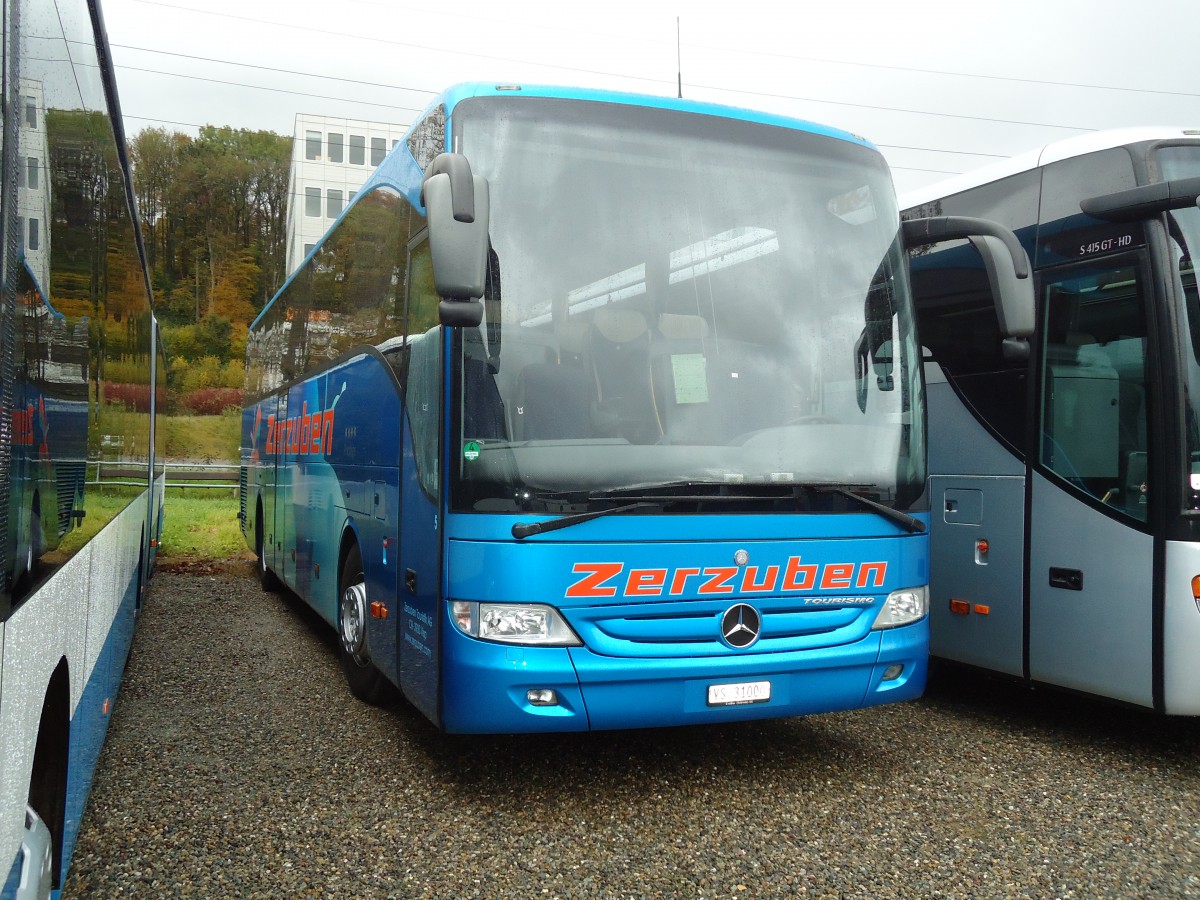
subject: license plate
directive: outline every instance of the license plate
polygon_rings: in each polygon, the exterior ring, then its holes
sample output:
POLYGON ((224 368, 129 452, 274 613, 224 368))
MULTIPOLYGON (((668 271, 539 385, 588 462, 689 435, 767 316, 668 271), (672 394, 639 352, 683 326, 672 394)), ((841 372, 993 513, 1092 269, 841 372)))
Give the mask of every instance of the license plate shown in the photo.
POLYGON ((714 706, 722 706, 747 704, 765 702, 769 700, 771 695, 771 683, 766 681, 708 685, 707 705, 714 706))

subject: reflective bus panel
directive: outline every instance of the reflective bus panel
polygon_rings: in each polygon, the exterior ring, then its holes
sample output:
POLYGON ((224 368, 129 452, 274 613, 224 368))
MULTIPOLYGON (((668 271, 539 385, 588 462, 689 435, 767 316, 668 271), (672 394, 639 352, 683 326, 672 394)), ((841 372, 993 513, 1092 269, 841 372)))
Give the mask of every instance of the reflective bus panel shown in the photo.
POLYGON ((4 0, 4 79, 0 277, 0 775, 0 897, 45 895, 65 880, 93 773, 120 683, 143 586, 152 565, 162 517, 163 479, 154 477, 155 359, 160 353, 132 202, 121 122, 98 6, 82 0, 49 4, 34 0, 4 0))
POLYGON ((1195 401, 1197 297, 1191 251, 1200 239, 1200 133, 1161 129, 1106 133, 1073 139, 905 198, 905 216, 982 214, 1014 229, 1036 265, 1037 330, 1022 351, 1003 347, 990 306, 979 298, 982 274, 961 247, 943 247, 912 260, 920 340, 933 357, 928 364, 932 525, 931 622, 933 655, 1172 714, 1200 714, 1200 611, 1192 582, 1200 477, 1195 401))
POLYGON ((435 724, 451 732, 533 732, 675 725, 848 709, 918 696, 925 682, 927 557, 923 394, 898 211, 883 158, 861 139, 809 124, 683 101, 527 86, 516 92, 465 84, 442 95, 387 159, 251 329, 244 428, 243 529, 266 584, 286 583, 338 630, 345 672, 356 695, 376 701, 397 688, 435 724), (483 238, 466 234, 477 210, 483 238), (465 287, 478 273, 483 296, 465 287))

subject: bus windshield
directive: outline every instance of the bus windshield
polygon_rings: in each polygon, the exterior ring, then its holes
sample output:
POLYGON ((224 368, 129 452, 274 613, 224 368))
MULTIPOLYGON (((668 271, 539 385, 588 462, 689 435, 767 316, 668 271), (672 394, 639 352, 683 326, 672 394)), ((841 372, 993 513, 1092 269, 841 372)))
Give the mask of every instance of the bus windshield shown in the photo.
MULTIPOLYGON (((1200 294, 1197 289, 1194 261, 1195 254, 1200 246, 1200 209, 1192 207, 1169 212, 1172 272, 1167 276, 1174 280, 1183 302, 1178 306, 1182 320, 1180 324, 1181 334, 1191 336, 1184 346, 1190 346, 1191 352, 1184 355, 1183 361, 1186 390, 1186 436, 1190 467, 1186 494, 1189 508, 1200 509, 1200 294)), ((1163 181, 1200 176, 1200 145, 1159 148, 1156 155, 1163 181)))
POLYGON ((875 150, 835 137, 692 113, 578 100, 489 98, 465 101, 454 112, 455 139, 476 172, 490 179, 492 256, 484 323, 457 335, 452 500, 456 510, 557 509, 565 494, 600 495, 666 488, 680 492, 779 490, 795 485, 848 487, 895 508, 909 508, 923 492, 925 457, 918 354, 895 195, 885 163, 875 150))

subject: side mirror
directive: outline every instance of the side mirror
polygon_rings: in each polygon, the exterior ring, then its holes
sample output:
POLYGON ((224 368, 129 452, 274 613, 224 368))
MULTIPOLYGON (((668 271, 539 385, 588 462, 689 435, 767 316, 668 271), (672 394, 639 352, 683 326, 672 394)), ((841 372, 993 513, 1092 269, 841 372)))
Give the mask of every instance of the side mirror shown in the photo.
POLYGON ((1028 255, 1012 231, 990 220, 968 217, 947 216, 902 221, 902 235, 906 249, 927 244, 950 240, 969 239, 982 257, 992 292, 1001 332, 1005 338, 1006 352, 1021 355, 1021 346, 1028 346, 1024 340, 1035 331, 1035 299, 1028 255))
POLYGON ((482 318, 482 305, 479 301, 485 290, 488 252, 489 187, 486 179, 472 174, 469 163, 461 154, 442 153, 430 163, 422 187, 421 199, 426 209, 435 288, 443 299, 439 306, 439 316, 442 323, 452 327, 478 326, 482 318))
POLYGON ((1110 221, 1137 221, 1171 210, 1200 206, 1200 176, 1155 183, 1096 197, 1084 199, 1080 204, 1081 211, 1094 218, 1110 221))
MULTIPOLYGON (((1035 300, 1032 281, 1029 277, 1022 279, 1016 276, 1014 264, 1008 248, 1000 239, 987 235, 974 235, 969 238, 982 257, 993 297, 1001 333, 1007 338, 1026 338, 1032 335, 1035 329, 1035 300)), ((1020 253, 1025 256, 1023 248, 1020 253)))

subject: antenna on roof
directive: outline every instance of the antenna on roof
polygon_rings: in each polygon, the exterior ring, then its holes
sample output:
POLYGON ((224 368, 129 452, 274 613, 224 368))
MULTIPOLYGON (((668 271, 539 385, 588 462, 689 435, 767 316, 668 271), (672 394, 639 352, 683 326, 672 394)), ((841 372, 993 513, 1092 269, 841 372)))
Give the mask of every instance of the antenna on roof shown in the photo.
POLYGON ((677 15, 677 68, 678 90, 678 98, 682 99, 681 53, 680 44, 680 19, 677 15))

